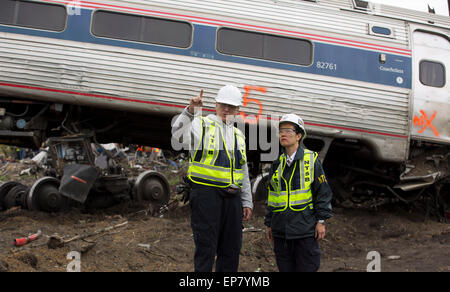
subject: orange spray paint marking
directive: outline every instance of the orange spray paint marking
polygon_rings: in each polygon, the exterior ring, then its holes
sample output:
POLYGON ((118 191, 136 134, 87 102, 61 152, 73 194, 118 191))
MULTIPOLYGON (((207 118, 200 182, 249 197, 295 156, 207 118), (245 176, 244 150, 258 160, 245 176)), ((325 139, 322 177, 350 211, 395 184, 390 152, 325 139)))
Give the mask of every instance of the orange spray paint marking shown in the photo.
POLYGON ((249 93, 251 90, 255 90, 260 92, 265 93, 267 92, 267 88, 263 87, 246 85, 244 87, 245 92, 244 96, 243 105, 245 108, 248 104, 249 103, 253 102, 257 104, 258 104, 259 110, 259 112, 256 118, 247 118, 247 116, 242 110, 240 114, 242 116, 245 123, 254 124, 256 124, 259 120, 261 116, 263 108, 261 103, 258 99, 254 99, 248 98, 249 93))
POLYGON ((433 131, 435 135, 435 136, 439 137, 439 134, 435 127, 432 124, 432 122, 435 118, 437 114, 437 112, 436 110, 430 119, 429 119, 425 112, 422 110, 420 110, 421 115, 420 117, 414 116, 414 117, 413 121, 415 126, 419 126, 422 127, 418 132, 418 133, 422 133, 424 132, 426 128, 430 127, 433 131))

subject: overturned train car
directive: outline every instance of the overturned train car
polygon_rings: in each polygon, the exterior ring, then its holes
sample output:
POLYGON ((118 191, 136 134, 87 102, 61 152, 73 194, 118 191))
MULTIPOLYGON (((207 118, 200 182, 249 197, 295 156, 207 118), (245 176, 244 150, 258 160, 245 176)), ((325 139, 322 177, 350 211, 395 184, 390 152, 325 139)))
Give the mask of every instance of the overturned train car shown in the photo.
MULTIPOLYGON (((186 1, 173 0, 121 1, 44 0, 39 1, 3 0, 0 5, 0 143, 27 146, 39 146, 46 138, 93 130, 99 141, 147 144, 169 149, 171 118, 183 110, 189 98, 204 89, 204 111, 213 113, 215 92, 225 83, 238 84, 245 94, 241 115, 248 124, 267 121, 273 126, 283 113, 294 112, 305 118, 308 134, 304 145, 319 152, 339 200, 362 200, 381 193, 408 202, 433 189, 433 200, 439 200, 446 209, 449 203, 450 96, 448 70, 450 66, 449 17, 413 11, 356 0, 329 0, 317 1, 283 0, 222 1, 218 0, 186 1)), ((254 177, 260 173, 260 152, 268 148, 250 152, 254 177)), ((261 183, 264 177, 260 175, 254 186, 256 196, 261 195, 261 183)))

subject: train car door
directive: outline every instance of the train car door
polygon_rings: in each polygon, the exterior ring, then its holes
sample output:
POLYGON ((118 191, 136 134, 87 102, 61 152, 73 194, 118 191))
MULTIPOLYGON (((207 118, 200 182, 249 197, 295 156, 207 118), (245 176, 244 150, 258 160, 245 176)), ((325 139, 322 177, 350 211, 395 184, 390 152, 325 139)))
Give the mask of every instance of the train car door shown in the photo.
POLYGON ((442 33, 431 31, 417 27, 413 27, 412 33, 413 41, 413 112, 411 126, 411 137, 414 139, 432 141, 437 142, 450 143, 450 87, 449 83, 450 53, 450 47, 449 36, 442 33))

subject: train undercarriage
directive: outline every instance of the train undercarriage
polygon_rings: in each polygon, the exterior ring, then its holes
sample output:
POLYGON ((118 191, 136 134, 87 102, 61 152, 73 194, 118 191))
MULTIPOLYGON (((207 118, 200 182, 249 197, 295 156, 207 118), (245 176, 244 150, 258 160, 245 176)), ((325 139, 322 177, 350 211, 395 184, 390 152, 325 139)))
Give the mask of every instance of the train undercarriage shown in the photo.
MULTIPOLYGON (((48 156, 43 177, 38 180, 30 187, 14 181, 4 182, 0 185, 0 210, 18 206, 32 210, 48 212, 57 212, 65 210, 72 206, 78 206, 90 209, 103 208, 125 201, 147 202, 156 206, 167 204, 170 197, 170 186, 164 174, 151 170, 145 171, 134 177, 124 168, 113 153, 103 147, 100 141, 117 141, 116 137, 121 137, 119 142, 129 144, 146 141, 140 137, 148 137, 148 126, 144 131, 142 121, 136 113, 131 117, 119 112, 102 111, 92 108, 87 108, 20 100, 2 100, 3 114, 0 118, 0 144, 4 144, 35 149, 47 148, 48 156), (106 156, 106 167, 102 168, 96 165, 94 151, 102 153, 106 156)), ((158 122, 145 121, 157 128, 158 122)), ((163 140, 155 135, 151 138, 163 140)))
MULTIPOLYGON (((150 115, 143 113, 134 113, 71 105, 55 104, 26 100, 3 98, 0 102, 0 143, 38 149, 43 141, 47 141, 48 146, 66 144, 78 144, 79 153, 85 161, 65 161, 69 164, 75 164, 79 166, 68 170, 54 164, 49 167, 52 171, 46 178, 36 182, 30 189, 13 182, 6 182, 0 186, 0 200, 5 208, 18 203, 26 208, 48 211, 58 211, 64 209, 68 201, 97 207, 125 199, 154 201, 160 203, 167 202, 170 195, 167 181, 164 176, 156 172, 146 173, 136 179, 131 178, 114 163, 114 157, 109 157, 112 167, 103 171, 97 171, 93 164, 89 145, 98 145, 111 142, 129 144, 149 145, 170 150, 170 118, 166 116, 150 115), (70 177, 79 175, 96 178, 89 181, 81 178, 86 184, 84 190, 76 189, 73 193, 67 192, 64 182, 70 177)), ((421 206, 427 217, 433 217, 443 221, 450 212, 450 169, 449 164, 450 146, 418 141, 411 142, 408 160, 398 163, 380 161, 376 159, 370 146, 362 141, 350 139, 323 139, 314 137, 304 140, 305 147, 320 153, 324 168, 334 193, 334 203, 343 206, 360 206, 374 208, 394 202, 401 202, 410 206, 421 206)), ((267 195, 265 185, 267 177, 259 160, 259 151, 248 151, 254 200, 265 200, 267 195)), ((56 150, 51 154, 54 163, 61 159, 56 150)), ((75 179, 69 179, 70 183, 81 183, 75 179)))
POLYGON ((328 179, 333 188, 335 203, 346 206, 358 206, 375 209, 386 204, 401 202, 415 209, 421 209, 425 214, 426 218, 432 217, 438 220, 446 220, 450 210, 450 170, 449 166, 450 150, 448 146, 415 141, 412 142, 410 154, 408 160, 403 163, 392 163, 376 161, 371 154, 370 148, 360 143, 349 144, 342 141, 335 141, 331 147, 323 166, 327 170, 328 179))
POLYGON ((98 143, 93 134, 73 134, 69 136, 48 138, 45 144, 47 148, 48 157, 44 166, 44 176, 37 180, 30 187, 14 181, 5 182, 0 185, 0 208, 7 209, 18 206, 31 210, 47 212, 58 212, 66 210, 70 207, 81 207, 87 209, 96 209, 108 207, 118 203, 131 201, 138 202, 147 202, 155 206, 161 206, 169 203, 170 193, 170 187, 167 179, 164 174, 153 170, 148 170, 141 173, 136 177, 132 176, 120 163, 115 155, 98 143), (93 150, 105 155, 106 164, 101 167, 95 163, 93 150))

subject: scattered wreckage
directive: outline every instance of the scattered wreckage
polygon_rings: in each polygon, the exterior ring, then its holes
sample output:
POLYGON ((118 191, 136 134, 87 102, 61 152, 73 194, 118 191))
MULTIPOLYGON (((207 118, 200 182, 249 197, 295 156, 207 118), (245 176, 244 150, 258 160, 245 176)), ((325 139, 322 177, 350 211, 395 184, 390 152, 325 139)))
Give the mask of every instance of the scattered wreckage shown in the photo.
POLYGON ((57 212, 65 210, 71 206, 84 206, 92 209, 107 207, 113 204, 130 200, 160 205, 167 204, 171 195, 168 181, 163 173, 153 170, 145 170, 135 178, 128 173, 120 163, 119 158, 121 152, 114 148, 106 149, 108 145, 99 144, 93 134, 77 134, 68 136, 53 138, 49 138, 46 142, 48 150, 37 155, 33 160, 43 162, 45 166, 44 176, 39 179, 30 187, 15 181, 4 182, 0 187, 0 210, 20 206, 27 209, 48 212, 57 212))

